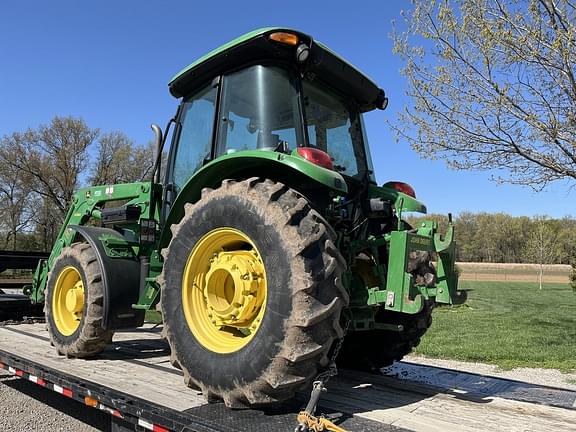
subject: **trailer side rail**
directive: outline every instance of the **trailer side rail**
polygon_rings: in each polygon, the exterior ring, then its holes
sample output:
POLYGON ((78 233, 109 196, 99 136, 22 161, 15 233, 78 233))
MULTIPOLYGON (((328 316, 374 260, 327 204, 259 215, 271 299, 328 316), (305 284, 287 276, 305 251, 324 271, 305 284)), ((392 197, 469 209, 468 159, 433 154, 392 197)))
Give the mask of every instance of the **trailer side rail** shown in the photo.
POLYGON ((98 409, 134 425, 155 432, 181 431, 192 432, 219 432, 223 431, 215 422, 189 414, 184 415, 179 412, 101 385, 83 379, 81 380, 63 372, 45 367, 38 363, 4 351, 0 349, 0 369, 4 369, 13 375, 22 378, 93 408, 98 409))

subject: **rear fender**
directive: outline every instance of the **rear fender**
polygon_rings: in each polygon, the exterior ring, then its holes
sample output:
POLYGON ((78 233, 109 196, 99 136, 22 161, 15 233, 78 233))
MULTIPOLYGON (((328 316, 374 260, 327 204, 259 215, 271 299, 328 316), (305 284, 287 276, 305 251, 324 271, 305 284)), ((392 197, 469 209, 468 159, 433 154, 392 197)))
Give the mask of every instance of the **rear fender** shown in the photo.
POLYGON ((201 197, 201 191, 205 188, 218 188, 223 180, 228 179, 241 180, 252 177, 262 177, 283 183, 299 191, 308 188, 320 188, 328 190, 340 195, 347 195, 347 186, 345 180, 339 173, 317 166, 298 156, 279 153, 274 151, 254 150, 252 151, 241 151, 222 156, 207 164, 193 175, 182 188, 171 207, 170 212, 167 216, 161 235, 160 246, 162 248, 167 246, 171 238, 170 226, 180 221, 184 214, 184 204, 189 203, 196 203, 201 197))
POLYGON ((138 303, 140 276, 140 264, 131 246, 121 234, 114 230, 107 228, 71 225, 67 227, 77 233, 75 237, 77 241, 82 239, 91 245, 95 252, 101 270, 104 295, 102 329, 113 330, 138 327, 143 324, 145 311, 133 309, 132 305, 138 303))

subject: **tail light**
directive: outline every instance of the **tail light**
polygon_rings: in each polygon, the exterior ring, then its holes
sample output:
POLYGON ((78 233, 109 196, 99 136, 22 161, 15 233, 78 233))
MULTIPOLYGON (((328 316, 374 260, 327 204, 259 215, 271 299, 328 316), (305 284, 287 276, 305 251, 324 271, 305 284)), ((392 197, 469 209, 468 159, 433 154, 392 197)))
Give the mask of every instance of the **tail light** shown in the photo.
POLYGON ((409 184, 402 182, 392 181, 384 184, 383 187, 391 188, 410 196, 416 199, 416 195, 414 190, 409 184))
POLYGON ((310 162, 314 164, 333 171, 333 164, 330 155, 323 151, 318 149, 307 147, 298 147, 297 150, 298 154, 310 162))

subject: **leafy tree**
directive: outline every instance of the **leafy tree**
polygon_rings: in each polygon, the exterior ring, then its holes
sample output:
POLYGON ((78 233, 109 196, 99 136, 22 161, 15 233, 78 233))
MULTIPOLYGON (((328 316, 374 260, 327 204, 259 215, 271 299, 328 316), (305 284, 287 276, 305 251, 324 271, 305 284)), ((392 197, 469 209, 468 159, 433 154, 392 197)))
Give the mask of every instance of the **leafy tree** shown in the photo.
POLYGON ((533 228, 524 246, 524 255, 528 262, 539 264, 539 289, 542 289, 542 282, 544 269, 544 265, 554 263, 557 256, 557 233, 554 229, 548 218, 544 216, 539 216, 534 219, 533 228))
POLYGON ((574 293, 575 292, 576 294, 576 260, 574 260, 571 264, 571 271, 569 276, 570 284, 570 285, 574 293))
POLYGON ((144 146, 137 146, 122 132, 111 132, 101 135, 98 129, 91 128, 80 118, 55 116, 49 124, 4 136, 0 140, 0 240, 0 247, 17 247, 51 249, 74 194, 87 180, 95 184, 115 184, 149 179, 153 163, 154 146, 152 142, 144 146), (90 164, 89 149, 97 145, 95 162, 90 164))
MULTIPOLYGON (((526 252, 528 243, 536 244, 534 232, 538 232, 542 217, 530 218, 525 216, 515 217, 500 213, 495 214, 464 212, 454 218, 454 222, 457 243, 456 256, 457 261, 469 262, 526 263, 539 263, 537 256, 526 252)), ((556 264, 569 264, 576 256, 576 219, 565 217, 561 219, 555 219, 543 218, 554 241, 549 245, 551 260, 547 263, 556 264)), ((434 214, 419 216, 411 216, 408 220, 412 226, 417 226, 422 220, 429 219, 438 221, 443 232, 447 221, 446 216, 434 214)))
POLYGON ((408 92, 413 104, 400 115, 397 138, 408 140, 416 151, 429 158, 445 158, 454 169, 498 170, 497 180, 529 186, 539 190, 552 181, 563 179, 573 183, 576 179, 576 41, 576 5, 569 0, 444 0, 440 1, 414 0, 414 9, 405 15, 407 30, 393 33, 396 51, 405 62, 404 74, 408 81, 408 92))
POLYGON ((558 244, 559 248, 558 253, 560 262, 567 263, 576 263, 576 220, 568 217, 565 217, 556 222, 559 224, 559 233, 558 235, 559 239, 558 244))
POLYGON ((473 240, 474 233, 477 231, 477 221, 476 215, 470 212, 462 212, 455 220, 455 232, 457 244, 458 246, 456 251, 457 253, 456 259, 460 261, 474 261, 478 259, 476 256, 478 250, 473 240))
POLYGON ((37 210, 34 215, 35 233, 38 239, 38 243, 43 251, 51 251, 62 223, 62 220, 59 214, 53 211, 53 207, 48 199, 42 199, 39 204, 37 210))

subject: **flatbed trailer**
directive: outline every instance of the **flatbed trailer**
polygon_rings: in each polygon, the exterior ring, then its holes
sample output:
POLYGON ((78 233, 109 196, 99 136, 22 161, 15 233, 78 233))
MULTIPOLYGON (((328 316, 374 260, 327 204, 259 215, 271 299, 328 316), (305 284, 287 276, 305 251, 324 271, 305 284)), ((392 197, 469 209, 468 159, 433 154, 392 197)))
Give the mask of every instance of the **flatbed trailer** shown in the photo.
POLYGON ((32 283, 31 275, 37 266, 39 261, 48 258, 49 252, 25 251, 14 251, 0 250, 0 321, 8 319, 21 319, 25 316, 38 316, 43 314, 43 309, 41 304, 32 304, 29 296, 22 294, 23 287, 32 283), (20 278, 7 277, 1 274, 6 270, 29 270, 30 274, 28 277, 20 278))
MULTIPOLYGON (((300 393, 295 399, 275 408, 244 410, 230 410, 221 403, 207 403, 202 395, 183 385, 181 371, 169 365, 169 348, 161 337, 161 326, 148 325, 139 329, 115 333, 113 344, 93 360, 70 359, 57 355, 49 340, 44 323, 0 326, 0 368, 36 384, 109 414, 113 430, 190 431, 206 432, 223 431, 293 431, 297 425, 297 413, 306 405, 309 392, 300 393)), ((540 395, 556 394, 556 399, 544 400, 526 398, 519 400, 508 399, 491 390, 491 394, 483 394, 475 383, 490 381, 487 377, 467 381, 469 387, 444 388, 387 377, 343 370, 328 383, 328 392, 322 397, 318 413, 324 414, 346 431, 457 431, 506 430, 576 431, 576 392, 550 388, 536 388, 540 395)), ((492 383, 493 387, 503 389, 504 383, 492 383)), ((448 377, 451 371, 438 371, 448 377)))

